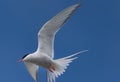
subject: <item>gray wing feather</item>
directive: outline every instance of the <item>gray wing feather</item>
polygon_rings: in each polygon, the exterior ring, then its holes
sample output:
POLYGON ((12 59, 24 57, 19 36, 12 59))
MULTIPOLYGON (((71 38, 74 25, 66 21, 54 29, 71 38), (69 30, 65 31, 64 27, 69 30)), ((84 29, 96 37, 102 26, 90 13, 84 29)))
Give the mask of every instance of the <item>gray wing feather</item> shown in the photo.
POLYGON ((69 7, 65 9, 52 18, 52 19, 45 23, 41 29, 38 33, 38 50, 41 52, 45 53, 51 57, 52 59, 54 56, 54 38, 56 33, 60 28, 68 19, 71 15, 79 6, 79 4, 75 4, 75 5, 69 7))
POLYGON ((38 70, 39 66, 31 63, 25 62, 24 62, 30 74, 35 81, 38 82, 38 70))

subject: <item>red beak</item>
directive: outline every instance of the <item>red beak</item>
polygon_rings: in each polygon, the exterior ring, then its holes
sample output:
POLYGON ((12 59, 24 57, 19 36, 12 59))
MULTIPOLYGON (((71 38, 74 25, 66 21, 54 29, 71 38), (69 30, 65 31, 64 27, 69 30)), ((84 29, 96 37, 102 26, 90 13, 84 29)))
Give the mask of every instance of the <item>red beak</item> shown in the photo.
POLYGON ((21 59, 19 60, 17 61, 19 62, 23 62, 23 60, 21 59))

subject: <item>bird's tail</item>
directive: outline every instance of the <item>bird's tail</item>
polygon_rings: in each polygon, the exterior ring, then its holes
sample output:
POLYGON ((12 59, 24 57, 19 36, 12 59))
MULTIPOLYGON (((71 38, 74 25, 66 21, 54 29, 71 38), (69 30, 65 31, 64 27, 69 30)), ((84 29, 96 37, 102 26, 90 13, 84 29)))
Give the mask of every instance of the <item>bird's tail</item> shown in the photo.
POLYGON ((54 64, 55 70, 52 70, 52 72, 48 70, 47 71, 47 78, 48 82, 55 82, 55 78, 56 78, 65 72, 65 68, 66 70, 68 65, 69 67, 69 63, 70 63, 75 59, 79 57, 75 57, 79 54, 87 51, 89 50, 83 50, 85 51, 81 51, 66 57, 54 60, 54 64))

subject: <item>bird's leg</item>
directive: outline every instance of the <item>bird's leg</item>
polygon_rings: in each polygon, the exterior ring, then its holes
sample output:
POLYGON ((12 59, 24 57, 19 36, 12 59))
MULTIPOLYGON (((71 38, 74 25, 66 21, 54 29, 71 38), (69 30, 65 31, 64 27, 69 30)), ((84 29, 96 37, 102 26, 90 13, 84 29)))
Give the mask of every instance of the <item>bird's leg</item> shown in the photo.
POLYGON ((55 68, 52 64, 48 70, 51 72, 55 71, 55 68))

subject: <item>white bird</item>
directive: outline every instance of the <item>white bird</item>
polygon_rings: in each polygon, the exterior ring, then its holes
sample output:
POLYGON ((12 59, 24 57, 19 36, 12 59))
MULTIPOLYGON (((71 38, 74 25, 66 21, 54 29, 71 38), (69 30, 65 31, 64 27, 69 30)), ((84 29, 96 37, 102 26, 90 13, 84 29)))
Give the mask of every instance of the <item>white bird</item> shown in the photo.
POLYGON ((55 78, 59 76, 65 72, 65 70, 69 64, 69 63, 73 62, 71 61, 77 58, 76 55, 87 51, 88 50, 81 51, 76 53, 69 56, 58 59, 53 59, 54 57, 54 41, 55 35, 63 24, 66 22, 71 15, 80 5, 81 4, 76 4, 74 5, 73 5, 65 9, 59 13, 50 20, 43 25, 41 29, 38 33, 38 48, 34 53, 28 54, 22 57, 23 58, 19 60, 23 62, 24 62, 30 74, 35 81, 38 82, 38 72, 39 66, 43 67, 47 69, 47 82, 53 82, 53 81, 55 82, 55 78))

